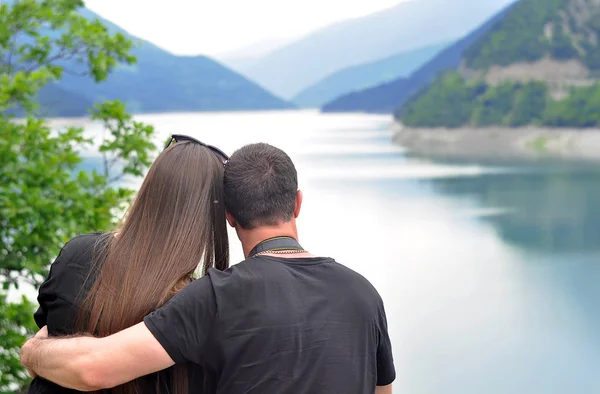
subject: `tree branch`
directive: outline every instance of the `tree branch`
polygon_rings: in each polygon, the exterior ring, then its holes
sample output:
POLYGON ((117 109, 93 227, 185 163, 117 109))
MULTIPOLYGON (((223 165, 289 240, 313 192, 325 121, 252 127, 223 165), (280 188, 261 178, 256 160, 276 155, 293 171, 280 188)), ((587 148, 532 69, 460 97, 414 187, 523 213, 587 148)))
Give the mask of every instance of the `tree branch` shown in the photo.
POLYGON ((116 155, 109 160, 108 161, 108 170, 106 174, 107 177, 109 177, 111 171, 114 166, 118 161, 121 157, 122 156, 116 155))
POLYGON ((122 179, 123 178, 125 174, 123 173, 120 174, 114 177, 108 179, 108 183, 110 184, 118 181, 122 179))
POLYGON ((8 55, 6 63, 8 69, 7 72, 8 74, 12 74, 13 70, 12 60, 14 53, 16 45, 17 36, 18 36, 20 30, 18 27, 14 32, 13 37, 8 55))
POLYGON ((44 65, 49 65, 56 61, 61 60, 70 60, 81 54, 85 54, 86 48, 84 47, 80 49, 75 50, 72 52, 66 50, 63 45, 56 55, 49 58, 42 64, 34 61, 30 66, 25 68, 25 72, 31 72, 36 69, 44 65))
MULTIPOLYGON (((108 163, 107 152, 103 152, 103 156, 104 172, 105 177, 108 178, 109 176, 109 167, 108 163)), ((103 146, 106 142, 106 127, 104 127, 103 129, 103 133, 102 140, 103 138, 102 144, 103 146)))
POLYGON ((64 74, 68 74, 74 76, 78 76, 82 77, 87 76, 90 74, 87 72, 82 72, 74 71, 70 69, 66 68, 62 68, 64 69, 62 70, 64 74))

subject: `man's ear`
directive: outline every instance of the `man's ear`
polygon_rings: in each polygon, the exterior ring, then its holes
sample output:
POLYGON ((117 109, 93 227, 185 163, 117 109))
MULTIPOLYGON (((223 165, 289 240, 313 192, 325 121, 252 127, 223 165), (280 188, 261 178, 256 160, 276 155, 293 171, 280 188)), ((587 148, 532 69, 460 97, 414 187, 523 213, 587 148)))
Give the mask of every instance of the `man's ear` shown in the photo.
POLYGON ((228 223, 231 227, 235 228, 237 224, 236 220, 233 218, 232 214, 228 211, 226 211, 226 219, 228 223))
POLYGON ((301 190, 298 190, 296 196, 294 212, 294 218, 298 218, 300 212, 303 199, 303 194, 301 190))

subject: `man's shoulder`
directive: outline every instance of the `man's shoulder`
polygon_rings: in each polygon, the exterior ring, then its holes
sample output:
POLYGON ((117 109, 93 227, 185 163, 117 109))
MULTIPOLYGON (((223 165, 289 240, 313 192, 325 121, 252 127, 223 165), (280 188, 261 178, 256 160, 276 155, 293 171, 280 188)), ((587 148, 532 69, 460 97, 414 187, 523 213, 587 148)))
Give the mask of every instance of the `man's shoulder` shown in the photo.
POLYGON ((283 271, 296 268, 306 271, 314 270, 315 275, 323 279, 326 278, 362 296, 379 299, 379 293, 366 277, 331 257, 291 258, 278 258, 258 256, 249 258, 223 271, 209 269, 208 274, 213 284, 220 285, 235 283, 248 283, 261 282, 268 278, 279 278, 283 271))
MULTIPOLYGON (((266 256, 254 256, 246 259, 222 271, 212 268, 209 269, 207 275, 215 286, 237 283, 238 284, 245 284, 262 283, 266 280, 283 280, 290 277, 289 272, 297 269, 310 270, 322 266, 338 265, 333 259, 326 257, 296 258, 289 258, 266 256)), ((333 268, 345 270, 340 264, 340 268, 333 268)))
POLYGON ((336 270, 336 273, 340 275, 348 285, 351 285, 353 290, 358 293, 368 296, 373 297, 378 300, 381 299, 377 290, 367 278, 358 272, 341 263, 334 261, 331 266, 336 270))
POLYGON ((246 277, 247 272, 255 273, 259 272, 268 273, 276 273, 281 270, 285 270, 291 268, 309 267, 327 265, 340 265, 340 268, 345 269, 333 259, 329 257, 288 258, 271 256, 255 256, 246 259, 238 263, 233 265, 224 271, 220 271, 213 268, 209 269, 210 275, 224 277, 238 277, 236 276, 246 277))
POLYGON ((229 282, 241 280, 251 280, 262 279, 265 274, 272 273, 277 270, 277 266, 270 264, 264 259, 257 257, 251 257, 232 265, 228 268, 224 270, 219 270, 215 268, 209 268, 206 276, 209 277, 211 282, 229 282))

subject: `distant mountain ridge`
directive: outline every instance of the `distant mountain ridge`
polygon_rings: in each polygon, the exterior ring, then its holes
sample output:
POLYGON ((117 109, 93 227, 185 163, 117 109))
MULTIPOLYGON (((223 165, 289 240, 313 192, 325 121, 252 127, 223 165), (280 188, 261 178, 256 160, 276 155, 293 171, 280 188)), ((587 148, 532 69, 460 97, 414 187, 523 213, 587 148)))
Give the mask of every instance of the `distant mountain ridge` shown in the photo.
POLYGON ((399 78, 393 81, 360 91, 350 93, 342 96, 322 106, 322 112, 356 112, 379 113, 391 113, 406 102, 411 96, 426 86, 441 72, 459 67, 462 61, 464 52, 481 37, 495 26, 498 22, 502 21, 514 5, 510 5, 454 44, 445 49, 407 78, 399 78))
POLYGON ((366 64, 350 67, 339 71, 327 77, 313 85, 305 89, 291 101, 300 107, 309 108, 319 108, 328 102, 342 95, 357 91, 402 77, 406 77, 450 44, 448 41, 438 44, 401 53, 390 57, 366 64))
POLYGON ((513 0, 456 0, 450 8, 447 0, 413 0, 402 2, 391 8, 368 16, 339 23, 316 32, 265 57, 243 72, 249 77, 276 94, 287 99, 294 97, 304 89, 333 73, 345 68, 375 61, 406 51, 450 41, 467 33, 513 0))
POLYGON ((482 37, 465 52, 465 66, 472 69, 486 69, 495 65, 504 66, 520 62, 533 62, 546 57, 558 60, 577 59, 592 70, 600 70, 599 34, 600 30, 600 0, 522 0, 515 8, 513 13, 499 24, 488 34, 482 37))
POLYGON ((461 66, 438 76, 434 82, 414 96, 396 112, 396 116, 404 125, 412 127, 427 127, 500 126, 517 127, 533 125, 576 128, 600 127, 600 0, 521 0, 506 16, 465 51, 461 66))
POLYGON ((104 82, 97 84, 88 78, 65 74, 58 83, 44 88, 40 93, 39 98, 46 111, 56 116, 81 116, 86 114, 82 104, 105 100, 119 99, 125 102, 129 111, 136 113, 181 111, 197 111, 274 110, 293 108, 293 105, 277 97, 241 75, 232 71, 214 60, 204 56, 176 56, 149 42, 131 35, 125 30, 87 9, 82 9, 80 13, 90 19, 98 18, 113 32, 120 32, 141 45, 133 49, 132 54, 138 58, 135 65, 118 67, 104 82), (75 96, 80 98, 79 105, 71 99, 75 96), (65 105, 70 102, 73 106, 65 105))
POLYGON ((94 103, 92 99, 78 93, 66 90, 54 83, 53 83, 41 89, 36 98, 39 105, 38 113, 42 116, 47 117, 74 117, 86 114, 89 109, 93 107, 94 103))
POLYGON ((267 39, 256 42, 240 49, 215 55, 215 58, 221 63, 235 71, 243 74, 243 72, 252 66, 262 58, 270 53, 287 45, 295 40, 292 38, 275 38, 271 39, 267 39))

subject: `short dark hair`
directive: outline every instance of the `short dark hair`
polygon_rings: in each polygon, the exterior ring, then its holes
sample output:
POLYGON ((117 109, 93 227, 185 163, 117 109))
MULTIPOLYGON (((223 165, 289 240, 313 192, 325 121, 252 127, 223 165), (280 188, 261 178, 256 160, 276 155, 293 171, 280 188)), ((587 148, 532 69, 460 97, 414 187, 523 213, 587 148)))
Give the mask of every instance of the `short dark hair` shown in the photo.
POLYGON ((226 208, 241 227, 248 229, 266 225, 276 225, 282 222, 287 222, 293 218, 298 185, 296 168, 288 155, 280 149, 264 143, 258 143, 245 146, 233 153, 225 168, 224 179, 224 191, 226 208))

